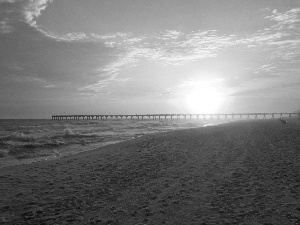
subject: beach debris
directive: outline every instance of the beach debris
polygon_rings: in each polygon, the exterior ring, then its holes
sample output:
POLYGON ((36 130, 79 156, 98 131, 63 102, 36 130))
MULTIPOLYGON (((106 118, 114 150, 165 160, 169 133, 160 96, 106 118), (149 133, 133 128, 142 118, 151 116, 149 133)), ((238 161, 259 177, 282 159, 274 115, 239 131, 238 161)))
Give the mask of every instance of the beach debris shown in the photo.
POLYGON ((279 118, 279 121, 284 124, 287 124, 289 122, 281 118, 279 118))

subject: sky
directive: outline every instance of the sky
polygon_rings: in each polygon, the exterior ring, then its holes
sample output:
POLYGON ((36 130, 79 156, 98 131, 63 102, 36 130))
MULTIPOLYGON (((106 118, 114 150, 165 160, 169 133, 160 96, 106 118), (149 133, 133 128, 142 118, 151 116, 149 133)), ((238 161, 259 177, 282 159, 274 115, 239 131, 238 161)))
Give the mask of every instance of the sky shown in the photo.
POLYGON ((49 118, 53 115, 98 114, 207 113, 295 112, 300 110, 300 1, 294 0, 126 0, 0 0, 0 119, 17 118, 49 118))

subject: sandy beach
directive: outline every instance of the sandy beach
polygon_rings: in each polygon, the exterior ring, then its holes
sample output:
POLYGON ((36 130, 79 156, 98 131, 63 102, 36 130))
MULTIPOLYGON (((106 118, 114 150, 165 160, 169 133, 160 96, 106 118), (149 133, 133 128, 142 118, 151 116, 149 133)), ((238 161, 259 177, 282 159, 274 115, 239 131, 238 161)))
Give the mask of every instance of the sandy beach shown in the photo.
POLYGON ((279 224, 300 224, 300 121, 292 118, 287 125, 275 120, 242 121, 223 125, 153 134, 60 159, 0 169, 0 223, 5 224, 170 224, 279 224))

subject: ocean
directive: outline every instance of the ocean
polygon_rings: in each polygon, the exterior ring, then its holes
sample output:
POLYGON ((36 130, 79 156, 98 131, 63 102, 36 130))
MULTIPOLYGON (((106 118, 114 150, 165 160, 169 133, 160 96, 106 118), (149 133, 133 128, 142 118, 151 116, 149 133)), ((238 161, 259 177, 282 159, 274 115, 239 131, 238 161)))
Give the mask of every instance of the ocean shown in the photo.
POLYGON ((95 149, 106 145, 128 140, 149 134, 160 132, 164 132, 172 130, 201 127, 215 124, 220 122, 197 121, 196 119, 188 120, 130 120, 117 120, 28 120, 0 120, 0 168, 23 164, 27 164, 39 161, 46 161, 95 149))

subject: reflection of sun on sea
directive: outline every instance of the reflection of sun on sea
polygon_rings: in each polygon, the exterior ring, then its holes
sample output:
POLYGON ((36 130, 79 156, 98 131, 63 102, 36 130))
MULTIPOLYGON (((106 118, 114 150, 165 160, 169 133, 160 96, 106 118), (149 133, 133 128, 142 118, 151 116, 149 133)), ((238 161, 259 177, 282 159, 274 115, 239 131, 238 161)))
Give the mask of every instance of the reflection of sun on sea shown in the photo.
POLYGON ((221 94, 216 88, 212 87, 208 84, 204 85, 199 85, 195 87, 194 88, 194 89, 190 91, 186 97, 185 101, 187 106, 188 111, 191 113, 217 113, 218 109, 221 107, 222 103, 222 96, 221 94))

